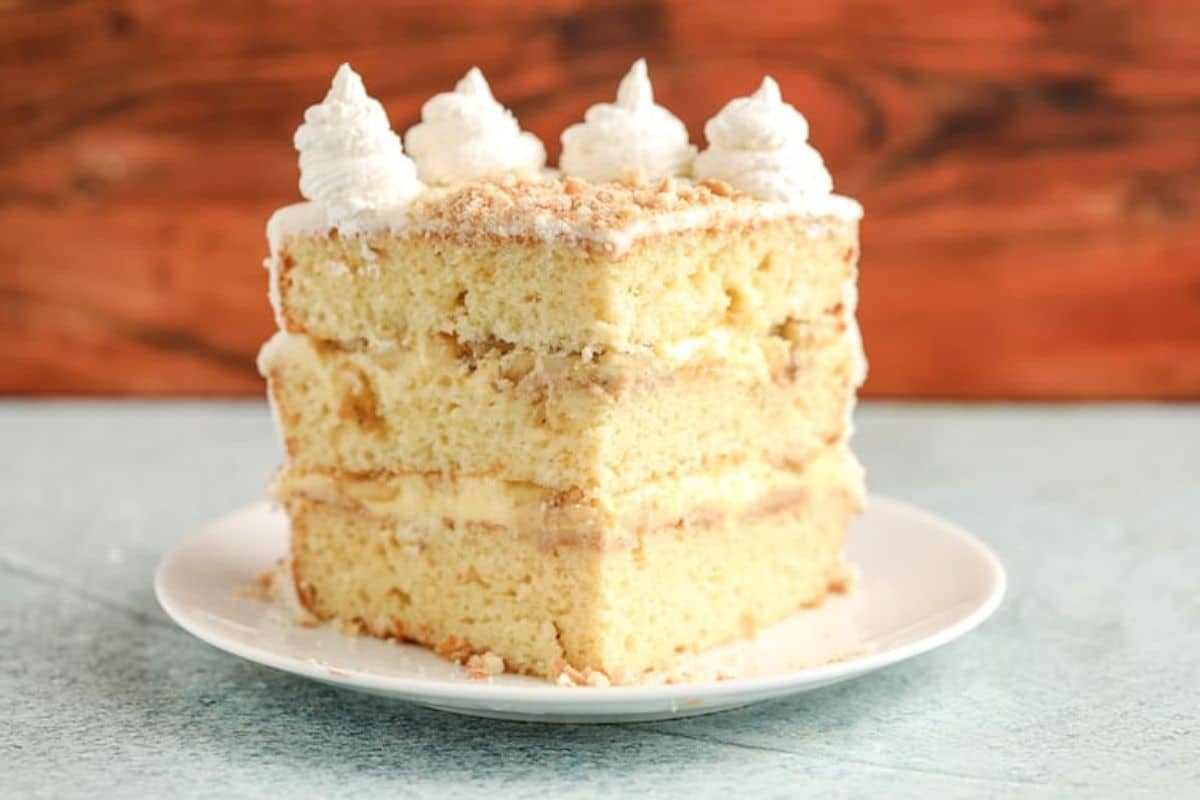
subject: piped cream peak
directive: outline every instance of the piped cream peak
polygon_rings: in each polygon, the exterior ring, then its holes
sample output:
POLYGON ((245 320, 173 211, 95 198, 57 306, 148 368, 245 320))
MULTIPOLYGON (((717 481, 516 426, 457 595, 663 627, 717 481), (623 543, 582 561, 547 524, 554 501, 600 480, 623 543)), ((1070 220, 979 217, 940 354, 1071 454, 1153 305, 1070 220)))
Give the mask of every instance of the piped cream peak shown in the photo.
POLYGON ((645 58, 640 58, 635 62, 619 84, 616 101, 617 106, 632 111, 636 111, 649 108, 654 105, 653 89, 649 79, 645 58))
POLYGON ((487 81, 482 72, 478 67, 473 66, 456 85, 455 90, 458 94, 480 98, 490 101, 494 101, 494 96, 487 81))
POLYGON ((336 72, 332 82, 331 87, 325 98, 326 102, 359 103, 369 100, 364 83, 360 75, 352 69, 349 63, 342 63, 336 72))
POLYGON ((560 166, 564 173, 596 182, 635 179, 652 179, 687 175, 697 149, 689 143, 687 131, 682 122, 666 109, 656 104, 644 59, 638 59, 620 82, 615 103, 601 103, 588 108, 583 122, 570 126, 562 135, 563 148, 560 166))
POLYGON ((345 62, 338 69, 323 101, 306 110, 303 122, 295 133, 294 142, 299 154, 301 194, 323 208, 329 224, 344 230, 353 230, 373 211, 402 204, 421 191, 414 164, 404 153, 399 137, 392 130, 382 105, 368 95, 361 77, 345 62))
POLYGON ((421 179, 431 184, 446 185, 507 173, 537 173, 545 163, 545 150, 540 140, 532 134, 521 130, 513 114, 496 100, 482 72, 473 66, 457 83, 453 91, 441 93, 426 102, 422 109, 422 121, 406 132, 405 143, 416 162, 421 179))
POLYGON ((782 97, 780 89, 776 81, 770 76, 764 76, 763 80, 758 90, 754 93, 753 98, 766 103, 775 105, 782 104, 782 97))
POLYGON ((769 201, 806 202, 829 195, 832 191, 832 180, 819 153, 808 144, 808 122, 796 109, 783 101, 778 84, 768 75, 752 95, 732 100, 704 126, 709 145, 695 160, 695 176, 700 179, 719 179, 759 199, 769 201))

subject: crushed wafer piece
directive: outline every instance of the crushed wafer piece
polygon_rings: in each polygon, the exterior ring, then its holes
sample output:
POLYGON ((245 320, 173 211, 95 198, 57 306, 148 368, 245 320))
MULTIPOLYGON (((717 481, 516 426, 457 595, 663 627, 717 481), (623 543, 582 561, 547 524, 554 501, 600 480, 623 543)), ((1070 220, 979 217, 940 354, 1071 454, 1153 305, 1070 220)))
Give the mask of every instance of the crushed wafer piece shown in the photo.
POLYGON ((468 670, 468 678, 479 679, 487 678, 504 673, 506 667, 503 659, 490 651, 479 654, 472 654, 465 663, 468 670))
POLYGON ((366 635, 369 631, 366 625, 361 619, 355 618, 356 619, 341 620, 339 624, 342 632, 350 635, 359 636, 366 635))
POLYGON ((466 659, 472 655, 473 650, 468 642, 456 636, 451 635, 445 639, 434 648, 434 652, 438 655, 449 660, 459 663, 463 663, 466 659))
POLYGON ((609 675, 601 671, 592 669, 579 670, 561 659, 557 659, 552 664, 548 676, 551 681, 562 687, 582 687, 603 688, 611 686, 613 682, 609 675))
POLYGON ((702 182, 701 185, 710 190, 715 195, 722 197, 731 197, 735 192, 734 188, 729 184, 724 181, 716 179, 709 179, 702 182))
POLYGON ((595 688, 606 688, 612 685, 608 676, 604 673, 599 671, 592 670, 588 672, 585 682, 587 686, 595 688))

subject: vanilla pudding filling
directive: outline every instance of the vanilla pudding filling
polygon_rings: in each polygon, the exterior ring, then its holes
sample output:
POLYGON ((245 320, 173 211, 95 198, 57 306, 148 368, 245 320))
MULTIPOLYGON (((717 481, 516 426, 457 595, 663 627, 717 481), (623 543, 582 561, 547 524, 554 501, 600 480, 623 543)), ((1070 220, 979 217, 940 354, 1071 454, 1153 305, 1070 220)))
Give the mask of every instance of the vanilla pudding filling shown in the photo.
POLYGON ((841 447, 807 464, 799 475, 777 465, 756 461, 717 466, 710 472, 668 477, 618 495, 590 495, 578 490, 556 491, 530 483, 507 481, 490 476, 418 474, 366 477, 308 472, 280 473, 274 491, 278 496, 301 495, 311 500, 348 509, 372 517, 416 522, 449 518, 491 526, 531 537, 547 547, 564 543, 604 548, 628 547, 640 537, 689 518, 707 523, 752 517, 806 502, 811 491, 845 491, 848 500, 859 503, 862 495, 847 489, 861 479, 861 466, 841 447))

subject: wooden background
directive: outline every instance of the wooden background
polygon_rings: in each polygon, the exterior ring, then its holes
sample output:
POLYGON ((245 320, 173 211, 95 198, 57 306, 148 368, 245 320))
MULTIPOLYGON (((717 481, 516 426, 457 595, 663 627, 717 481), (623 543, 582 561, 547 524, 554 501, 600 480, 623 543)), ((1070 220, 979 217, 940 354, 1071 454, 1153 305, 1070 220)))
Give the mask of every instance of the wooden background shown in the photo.
POLYGON ((609 98, 632 59, 646 54, 659 99, 684 119, 699 142, 704 119, 770 71, 806 116, 840 187, 866 204, 861 314, 873 371, 866 392, 878 396, 973 398, 1200 398, 1200 2, 856 0, 716 0, 376 2, 147 0, 143 2, 0 2, 0 394, 256 394, 263 390, 252 357, 273 326, 265 298, 263 226, 272 208, 299 198, 291 135, 305 107, 321 97, 338 62, 349 59, 385 104, 398 131, 412 124, 424 99, 452 85, 471 63, 483 68, 498 96, 558 155, 558 133, 591 103, 609 98))

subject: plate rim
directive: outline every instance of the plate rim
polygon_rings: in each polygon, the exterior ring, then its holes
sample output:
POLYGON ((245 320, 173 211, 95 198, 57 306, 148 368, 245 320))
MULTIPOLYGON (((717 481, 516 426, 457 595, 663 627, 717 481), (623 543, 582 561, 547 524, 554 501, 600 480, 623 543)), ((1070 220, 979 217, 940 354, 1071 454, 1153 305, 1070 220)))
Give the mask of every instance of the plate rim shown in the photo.
POLYGON ((993 614, 1006 596, 1008 580, 1002 561, 985 542, 950 520, 907 502, 871 492, 866 507, 881 506, 918 519, 922 524, 941 528, 981 559, 991 580, 986 598, 962 618, 912 642, 826 664, 762 676, 666 684, 598 687, 563 687, 552 684, 523 686, 499 685, 488 681, 454 682, 431 678, 386 676, 344 667, 304 661, 225 636, 197 622, 176 603, 167 584, 167 575, 188 545, 238 517, 272 510, 269 501, 261 501, 213 518, 166 550, 154 573, 154 593, 159 606, 173 622, 189 634, 215 648, 260 665, 328 684, 428 702, 450 699, 461 702, 523 704, 546 706, 568 703, 573 707, 604 707, 618 703, 686 701, 701 693, 707 701, 735 700, 739 696, 774 693, 811 684, 827 685, 919 656, 955 640, 974 630, 993 614))

